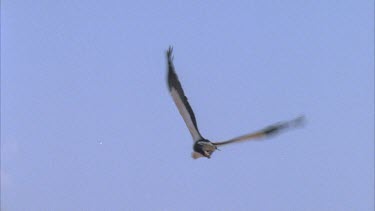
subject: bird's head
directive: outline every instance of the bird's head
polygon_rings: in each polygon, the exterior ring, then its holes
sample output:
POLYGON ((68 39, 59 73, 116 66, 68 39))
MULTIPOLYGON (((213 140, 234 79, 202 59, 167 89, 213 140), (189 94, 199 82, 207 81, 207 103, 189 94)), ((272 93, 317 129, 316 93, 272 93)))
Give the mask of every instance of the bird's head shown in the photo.
POLYGON ((210 158, 213 152, 218 149, 216 145, 215 145, 211 142, 207 140, 198 140, 200 141, 196 141, 193 147, 194 151, 192 155, 193 158, 196 159, 200 157, 205 157, 210 158))

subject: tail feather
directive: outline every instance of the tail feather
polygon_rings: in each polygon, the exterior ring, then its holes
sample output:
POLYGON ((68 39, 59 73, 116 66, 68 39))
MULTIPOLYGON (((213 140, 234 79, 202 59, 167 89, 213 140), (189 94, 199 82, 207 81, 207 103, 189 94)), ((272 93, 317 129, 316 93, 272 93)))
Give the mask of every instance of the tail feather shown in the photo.
POLYGON ((197 159, 203 157, 205 157, 199 153, 195 152, 191 152, 193 153, 191 154, 193 159, 197 159))

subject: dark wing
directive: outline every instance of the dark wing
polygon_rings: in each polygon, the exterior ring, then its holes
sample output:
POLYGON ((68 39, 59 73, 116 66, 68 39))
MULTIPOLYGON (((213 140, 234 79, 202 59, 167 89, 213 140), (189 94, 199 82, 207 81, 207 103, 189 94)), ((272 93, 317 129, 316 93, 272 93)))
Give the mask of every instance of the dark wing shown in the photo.
POLYGON ((195 116, 186 96, 185 95, 180 82, 179 83, 178 77, 175 71, 173 63, 172 51, 174 50, 170 46, 167 52, 168 73, 167 78, 169 90, 174 101, 189 130, 191 134, 194 141, 197 141, 202 139, 202 137, 199 132, 195 116))
POLYGON ((218 142, 212 143, 217 146, 224 145, 232 143, 245 141, 255 139, 267 137, 274 135, 286 129, 291 128, 293 128, 302 125, 304 121, 304 118, 305 117, 301 116, 297 118, 289 121, 278 123, 275 124, 267 127, 259 131, 241 136, 226 141, 220 142, 218 142))

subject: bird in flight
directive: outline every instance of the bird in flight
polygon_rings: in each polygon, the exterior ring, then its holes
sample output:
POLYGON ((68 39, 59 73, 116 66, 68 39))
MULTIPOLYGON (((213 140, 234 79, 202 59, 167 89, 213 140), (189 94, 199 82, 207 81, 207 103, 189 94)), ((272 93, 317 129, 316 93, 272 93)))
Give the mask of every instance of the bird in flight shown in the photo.
POLYGON ((197 122, 193 111, 183 90, 180 82, 174 68, 172 51, 174 50, 170 46, 166 53, 168 69, 167 78, 168 87, 171 95, 180 113, 190 132, 194 142, 193 149, 192 157, 195 159, 202 157, 210 158, 213 152, 218 149, 219 146, 250 140, 268 137, 274 135, 283 130, 301 125, 304 120, 303 116, 298 117, 292 120, 277 123, 255 132, 230 139, 225 141, 219 142, 212 142, 204 138, 200 133, 197 126, 197 122))

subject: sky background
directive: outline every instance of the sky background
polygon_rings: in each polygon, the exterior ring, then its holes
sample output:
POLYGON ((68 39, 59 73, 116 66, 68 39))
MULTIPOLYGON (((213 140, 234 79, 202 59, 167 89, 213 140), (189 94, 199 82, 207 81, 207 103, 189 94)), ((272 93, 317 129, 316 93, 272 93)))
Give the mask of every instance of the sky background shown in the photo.
POLYGON ((311 211, 354 210, 369 211, 374 209, 374 12, 373 1, 326 0, 308 1, 147 1, 124 1, 120 0, 92 1, 3 0, 1 6, 1 210, 10 211, 37 210, 237 210, 282 211, 298 210, 311 211), (167 90, 165 50, 173 44, 176 70, 196 115, 202 136, 213 141, 220 141, 250 132, 276 122, 289 119, 304 114, 307 119, 306 127, 287 132, 261 142, 249 142, 223 147, 209 159, 191 159, 192 139, 167 90))

